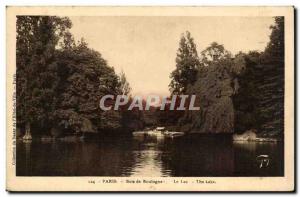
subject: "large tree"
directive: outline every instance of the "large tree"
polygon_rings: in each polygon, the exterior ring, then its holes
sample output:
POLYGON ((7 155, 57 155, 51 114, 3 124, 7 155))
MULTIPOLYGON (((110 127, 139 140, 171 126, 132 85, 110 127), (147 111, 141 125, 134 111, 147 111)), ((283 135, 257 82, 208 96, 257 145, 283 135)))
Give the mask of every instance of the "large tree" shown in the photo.
POLYGON ((284 40, 284 17, 274 17, 275 23, 270 27, 272 31, 270 36, 270 40, 261 58, 262 65, 261 68, 261 78, 260 85, 257 91, 261 92, 261 99, 258 105, 262 116, 262 121, 261 130, 268 134, 276 135, 277 134, 283 134, 284 124, 284 69, 285 65, 284 58, 284 51, 285 47, 284 40))
POLYGON ((270 40, 264 52, 260 53, 254 52, 249 52, 248 54, 244 54, 245 64, 246 66, 242 73, 238 76, 240 89, 237 94, 233 97, 236 111, 236 117, 235 126, 237 132, 242 132, 248 129, 256 129, 264 135, 280 135, 283 133, 284 119, 284 17, 274 17, 275 24, 270 27, 272 31, 271 30, 270 40))
POLYGON ((284 43, 284 17, 276 17, 274 18, 275 22, 274 25, 271 25, 270 28, 272 31, 270 36, 270 40, 265 50, 262 59, 263 57, 263 61, 268 62, 276 62, 274 63, 284 62, 284 48, 285 50, 284 43))
POLYGON ((17 16, 17 39, 16 48, 17 80, 17 123, 19 127, 24 127, 26 124, 26 129, 30 131, 31 126, 43 127, 47 125, 51 125, 52 114, 57 104, 57 99, 56 88, 58 87, 57 66, 55 58, 55 51, 59 42, 63 40, 65 35, 72 24, 68 18, 63 18, 52 16, 17 16))
POLYGON ((102 57, 100 53, 90 49, 83 40, 74 47, 62 51, 58 53, 59 65, 59 75, 61 79, 59 92, 61 96, 59 102, 59 107, 55 114, 57 117, 57 125, 58 125, 76 132, 96 132, 102 129, 116 129, 120 127, 121 116, 119 112, 112 111, 110 112, 104 112, 99 109, 99 102, 101 97, 107 94, 116 95, 121 92, 119 79, 113 68, 108 66, 106 61, 102 57), (89 130, 86 130, 86 124, 89 124, 89 130))
POLYGON ((30 133, 30 128, 34 127, 39 134, 47 134, 50 130, 52 135, 61 135, 61 131, 80 132, 95 132, 108 129, 118 129, 122 127, 122 112, 114 111, 105 112, 100 110, 99 105, 100 98, 105 95, 129 94, 130 88, 124 73, 120 78, 102 57, 100 53, 89 48, 82 38, 81 42, 76 43, 72 35, 69 31, 71 27, 71 21, 67 18, 44 16, 21 16, 17 18, 17 115, 18 127, 24 128, 26 124, 26 133, 30 133))
POLYGON ((182 35, 180 41, 176 59, 176 69, 172 72, 170 76, 171 80, 171 83, 169 84, 170 90, 172 94, 181 94, 185 93, 189 85, 193 85, 195 82, 197 78, 197 69, 199 65, 199 60, 197 52, 196 45, 194 42, 193 38, 191 36, 190 32, 187 31, 186 33, 182 35))
POLYGON ((235 65, 244 67, 239 74, 238 72, 236 76, 237 78, 239 87, 236 93, 233 97, 233 102, 235 110, 235 132, 244 132, 250 129, 260 129, 261 119, 261 114, 258 107, 258 104, 261 98, 261 92, 258 91, 258 87, 259 85, 258 80, 263 77, 261 72, 261 68, 259 64, 260 53, 256 51, 252 51, 246 54, 244 53, 240 53, 235 56, 235 65))

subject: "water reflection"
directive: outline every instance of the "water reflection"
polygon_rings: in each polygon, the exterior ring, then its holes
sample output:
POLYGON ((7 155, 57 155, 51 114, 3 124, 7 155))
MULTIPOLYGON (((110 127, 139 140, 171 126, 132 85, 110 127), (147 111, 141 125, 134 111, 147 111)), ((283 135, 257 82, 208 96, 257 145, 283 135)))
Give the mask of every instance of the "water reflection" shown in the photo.
POLYGON ((134 140, 136 144, 132 153, 133 158, 135 158, 133 166, 126 169, 126 171, 130 172, 130 176, 136 176, 155 177, 159 177, 170 176, 170 170, 166 169, 163 169, 163 164, 162 159, 163 155, 169 154, 167 153, 169 152, 163 151, 164 143, 164 138, 157 137, 153 136, 135 136, 134 140))
POLYGON ((211 138, 205 137, 197 138, 194 137, 190 138, 186 138, 181 140, 177 140, 169 144, 170 155, 162 158, 164 162, 165 168, 171 169, 172 173, 172 176, 186 176, 190 177, 207 176, 228 176, 234 174, 234 152, 232 144, 232 141, 226 138, 211 138))
POLYGON ((196 138, 194 137, 190 138, 168 139, 145 136, 139 137, 126 137, 117 139, 107 138, 92 142, 72 142, 50 141, 43 142, 37 141, 26 143, 18 140, 17 147, 17 175, 20 176, 141 176, 148 177, 179 176, 187 177, 210 176, 283 176, 283 143, 233 143, 231 139, 225 138, 208 138, 204 137, 196 138), (268 155, 269 162, 267 166, 261 167, 257 159, 257 155, 268 155))
POLYGON ((276 143, 272 142, 234 142, 235 157, 234 162, 235 160, 235 173, 238 177, 239 175, 244 176, 251 176, 255 175, 260 176, 270 176, 268 175, 277 176, 283 176, 284 170, 283 172, 284 166, 283 147, 283 143, 279 142, 276 143), (268 157, 268 165, 261 166, 261 162, 256 158, 263 155, 268 157))

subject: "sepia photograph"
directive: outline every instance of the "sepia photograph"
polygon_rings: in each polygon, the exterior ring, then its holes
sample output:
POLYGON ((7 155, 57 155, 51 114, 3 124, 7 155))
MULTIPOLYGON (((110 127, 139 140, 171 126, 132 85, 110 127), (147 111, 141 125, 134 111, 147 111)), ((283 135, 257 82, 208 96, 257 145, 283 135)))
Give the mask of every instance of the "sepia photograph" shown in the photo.
MULTIPOLYGON (((293 19, 294 7, 228 7, 203 8, 197 7, 164 7, 91 8, 77 7, 7 7, 8 42, 13 44, 8 46, 8 90, 12 94, 7 99, 10 125, 8 129, 8 167, 10 188, 17 190, 27 190, 22 183, 28 180, 57 180, 72 184, 68 180, 81 180, 92 187, 91 191, 106 191, 105 186, 114 187, 113 191, 168 191, 173 190, 192 191, 251 190, 251 180, 257 180, 253 187, 254 191, 274 191, 278 182, 286 181, 278 190, 292 191, 294 172, 293 166, 294 104, 293 19), (224 180, 232 180, 227 189, 218 184, 224 180)), ((55 190, 46 182, 37 186, 28 186, 28 190, 55 190)), ((74 185, 56 191, 87 190, 74 185)))

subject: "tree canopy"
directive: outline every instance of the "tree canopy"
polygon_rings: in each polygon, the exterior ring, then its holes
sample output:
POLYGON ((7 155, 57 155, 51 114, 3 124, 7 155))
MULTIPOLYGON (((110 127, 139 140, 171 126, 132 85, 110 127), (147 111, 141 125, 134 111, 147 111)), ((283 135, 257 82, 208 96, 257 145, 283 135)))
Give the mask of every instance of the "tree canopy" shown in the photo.
POLYGON ((186 92, 187 88, 189 85, 193 85, 196 80, 197 76, 197 69, 199 65, 199 60, 197 52, 196 45, 194 42, 193 38, 191 36, 190 32, 187 31, 186 33, 182 35, 179 44, 179 46, 176 59, 176 69, 170 74, 171 82, 169 86, 172 93, 173 94, 182 94, 186 92))
POLYGON ((64 18, 48 16, 17 16, 17 23, 17 121, 18 127, 25 128, 31 128, 39 134, 45 134, 52 129, 69 132, 99 132, 105 129, 110 129, 115 130, 123 127, 123 118, 121 112, 116 111, 108 112, 101 111, 99 107, 99 101, 102 96, 108 94, 114 95, 130 93, 130 86, 123 71, 119 77, 115 72, 114 69, 108 65, 99 52, 90 49, 84 39, 76 43, 72 35, 69 30, 72 26, 71 21, 65 17, 64 18))
POLYGON ((63 18, 48 16, 17 16, 17 47, 16 51, 17 77, 17 116, 18 124, 30 124, 32 123, 42 127, 49 124, 53 118, 53 113, 57 105, 58 98, 56 92, 58 87, 57 62, 55 56, 56 47, 60 40, 64 38, 72 24, 68 18, 63 18))

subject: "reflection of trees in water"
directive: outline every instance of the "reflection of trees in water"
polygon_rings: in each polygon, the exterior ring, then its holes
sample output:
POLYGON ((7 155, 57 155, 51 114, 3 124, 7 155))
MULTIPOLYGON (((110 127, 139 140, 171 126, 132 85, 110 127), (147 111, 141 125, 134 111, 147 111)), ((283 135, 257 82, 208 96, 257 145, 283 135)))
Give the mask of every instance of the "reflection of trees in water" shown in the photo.
POLYGON ((30 141, 22 142, 22 144, 19 140, 17 143, 16 150, 16 155, 17 153, 16 160, 16 175, 19 176, 23 176, 27 174, 27 172, 30 173, 32 172, 32 154, 31 156, 32 142, 30 141))
POLYGON ((144 136, 132 139, 130 137, 122 139, 103 138, 94 142, 62 142, 58 141, 42 142, 34 141, 30 143, 18 142, 17 147, 17 176, 108 176, 187 176, 191 177, 204 176, 274 176, 283 175, 283 147, 282 143, 232 143, 232 141, 223 138, 195 137, 189 138, 185 137, 170 139, 144 136), (257 155, 269 155, 270 162, 267 168, 259 168, 259 164, 256 160, 257 155))
POLYGON ((127 170, 131 172, 130 176, 159 177, 166 176, 170 176, 170 172, 168 170, 164 170, 162 166, 162 158, 163 154, 165 154, 163 150, 164 142, 164 138, 159 138, 155 136, 139 136, 134 138, 134 145, 132 153, 133 157, 135 160, 134 165, 130 168, 127 170))
MULTIPOLYGON (((17 171, 19 175, 46 176, 122 176, 129 176, 123 170, 123 166, 131 166, 134 160, 129 150, 131 145, 130 141, 120 140, 104 140, 101 142, 66 142, 34 143, 32 145, 31 150, 27 151, 18 152, 19 159, 17 162, 17 171), (31 166, 32 170, 28 172, 28 168, 22 170, 21 167, 27 162, 27 158, 30 158, 31 163, 27 166, 31 166)), ((26 150, 22 146, 20 149, 26 150)))
POLYGON ((74 154, 74 158, 78 159, 78 164, 77 166, 81 169, 75 169, 82 174, 89 175, 94 176, 92 175, 111 176, 115 176, 128 175, 123 173, 123 166, 131 166, 133 162, 133 158, 131 156, 129 151, 131 144, 130 142, 125 142, 121 140, 116 140, 118 141, 113 140, 113 141, 100 142, 96 143, 86 143, 82 144, 76 152, 77 155, 79 151, 82 157, 75 156, 74 154))
POLYGON ((283 161, 284 157, 283 156, 283 145, 281 142, 277 143, 269 142, 234 142, 235 158, 235 172, 236 176, 276 176, 282 176, 284 167, 283 166, 284 162, 283 161), (257 160, 257 157, 261 155, 267 155, 269 162, 267 167, 261 168, 261 162, 257 160))
POLYGON ((165 157, 162 157, 163 167, 172 171, 172 176, 188 176, 192 177, 201 176, 229 176, 233 174, 234 170, 234 153, 232 143, 230 140, 220 138, 200 137, 186 139, 180 140, 176 140, 170 143, 168 147, 170 154, 165 157))

